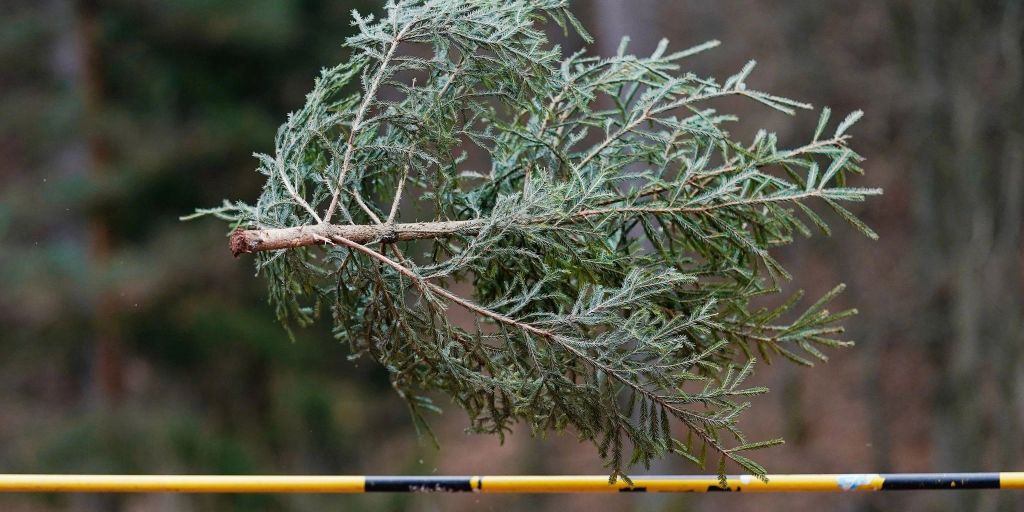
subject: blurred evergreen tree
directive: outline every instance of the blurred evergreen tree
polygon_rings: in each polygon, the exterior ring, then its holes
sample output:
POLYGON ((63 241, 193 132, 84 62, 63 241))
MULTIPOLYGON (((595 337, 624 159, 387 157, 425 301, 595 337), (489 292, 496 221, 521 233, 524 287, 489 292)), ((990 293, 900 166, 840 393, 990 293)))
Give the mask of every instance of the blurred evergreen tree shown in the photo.
MULTIPOLYGON (((905 134, 908 150, 917 156, 911 168, 915 193, 913 205, 916 245, 914 268, 919 279, 921 345, 937 375, 932 396, 932 468, 939 471, 976 471, 1019 466, 1024 422, 1024 319, 1024 288, 1021 281, 1021 244, 1024 234, 1024 118, 1019 110, 1024 100, 1024 12, 1021 1, 946 2, 890 2, 906 81, 916 92, 905 134)), ((1020 501, 1011 496, 970 494, 954 497, 949 506, 957 510, 1018 510, 1020 501)))
MULTIPOLYGON (((212 226, 178 223, 177 216, 240 190, 255 195, 260 184, 252 179, 253 149, 269 150, 279 117, 299 106, 319 67, 346 57, 341 44, 349 31, 349 9, 373 7, 360 2, 302 1, 149 1, 53 0, 44 2, 12 1, 0 6, 0 61, 9 72, 0 73, 0 233, 5 245, 0 254, 0 319, 5 329, 0 338, 0 400, 8 407, 0 417, 0 465, 8 472, 175 472, 212 473, 352 471, 362 446, 347 441, 345 414, 361 414, 358 403, 344 397, 372 395, 388 381, 348 365, 343 348, 332 342, 291 343, 269 316, 259 285, 246 278, 223 252, 223 235, 212 226), (362 375, 360 379, 338 380, 338 375, 362 375)), ((196 497, 200 509, 288 508, 288 499, 196 497)), ((70 498, 75 508, 116 509, 121 499, 70 498)))

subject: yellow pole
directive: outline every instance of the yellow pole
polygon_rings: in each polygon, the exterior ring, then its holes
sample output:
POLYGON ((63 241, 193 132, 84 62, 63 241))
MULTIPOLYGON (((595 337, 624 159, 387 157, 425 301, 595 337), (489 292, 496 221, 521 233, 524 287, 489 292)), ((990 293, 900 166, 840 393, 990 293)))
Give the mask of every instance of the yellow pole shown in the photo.
POLYGON ((81 492, 92 493, 125 492, 232 493, 359 493, 364 491, 366 477, 360 476, 238 476, 184 475, 84 475, 20 474, 0 475, 0 492, 81 492))
POLYGON ((807 474, 769 475, 767 483, 749 475, 729 476, 726 487, 720 487, 718 476, 633 476, 631 485, 620 479, 611 485, 605 475, 552 476, 304 476, 137 475, 88 475, 12 474, 0 475, 0 492, 52 492, 117 493, 161 492, 190 493, 339 493, 435 491, 448 492, 521 493, 662 492, 700 492, 723 491, 758 492, 822 492, 912 490, 1003 489, 1024 490, 1024 472, 998 473, 856 474, 807 474))

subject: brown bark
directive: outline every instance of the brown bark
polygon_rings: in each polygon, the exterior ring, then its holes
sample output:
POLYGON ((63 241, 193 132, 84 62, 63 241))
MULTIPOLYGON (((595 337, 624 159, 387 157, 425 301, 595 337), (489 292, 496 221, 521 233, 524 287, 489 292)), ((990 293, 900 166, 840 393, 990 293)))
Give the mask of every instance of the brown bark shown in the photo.
MULTIPOLYGON (((106 177, 112 157, 110 145, 98 128, 103 109, 104 83, 100 43, 101 33, 100 7, 96 0, 80 0, 75 4, 79 34, 79 48, 81 64, 81 88, 84 106, 83 121, 89 160, 88 165, 95 180, 102 182, 106 177)), ((116 295, 104 280, 95 291, 93 309, 95 382, 100 400, 104 405, 115 404, 120 401, 124 387, 122 371, 123 364, 122 336, 118 321, 118 308, 116 295)), ((113 248, 112 235, 106 207, 94 206, 88 222, 89 242, 89 257, 93 272, 102 275, 107 274, 113 248)))
POLYGON ((229 244, 233 256, 270 250, 294 248, 324 243, 334 243, 340 238, 362 244, 375 240, 390 242, 433 238, 458 234, 474 234, 484 223, 480 220, 456 221, 423 222, 409 223, 369 225, 345 225, 325 224, 256 230, 238 230, 231 235, 229 244))

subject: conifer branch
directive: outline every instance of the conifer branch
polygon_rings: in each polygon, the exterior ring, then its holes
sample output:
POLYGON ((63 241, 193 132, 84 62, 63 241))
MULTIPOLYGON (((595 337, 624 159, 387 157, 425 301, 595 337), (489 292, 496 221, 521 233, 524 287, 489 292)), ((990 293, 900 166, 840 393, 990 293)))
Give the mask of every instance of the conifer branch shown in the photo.
POLYGON ((253 253, 280 321, 302 326, 328 315, 338 339, 387 367, 394 388, 408 403, 416 427, 429 428, 423 413, 437 409, 425 393, 441 390, 469 414, 471 431, 502 436, 520 423, 536 433, 569 429, 594 444, 615 478, 631 467, 671 453, 701 464, 714 455, 759 476, 765 469, 738 452, 777 444, 746 441, 736 420, 761 388, 743 387, 755 360, 781 356, 800 364, 826 359, 825 349, 848 345, 838 324, 854 312, 826 310, 841 286, 795 315, 799 293, 777 308, 751 308, 750 298, 777 291, 788 274, 769 249, 817 229, 829 235, 829 223, 814 207, 823 205, 870 237, 876 235, 841 203, 862 201, 881 191, 848 184, 863 171, 846 132, 861 114, 854 111, 827 136, 831 111, 823 109, 811 141, 782 150, 775 135, 762 130, 749 142, 734 140, 723 127, 737 118, 712 108, 715 98, 738 95, 790 115, 811 106, 752 89, 746 84, 753 62, 720 82, 681 71, 683 58, 716 46, 716 41, 670 54, 666 40, 649 56, 628 55, 625 39, 614 56, 561 55, 540 26, 549 21, 584 33, 563 0, 394 0, 379 20, 353 13, 359 33, 346 42, 353 58, 321 73, 305 103, 279 130, 273 155, 256 155, 267 184, 255 204, 233 203, 197 212, 231 222, 230 248, 234 254, 253 253), (471 329, 453 322, 448 309, 454 304, 477 318, 471 329), (446 285, 451 279, 472 283, 472 298, 454 294, 446 285), (465 156, 472 151, 490 156, 481 169, 465 156))

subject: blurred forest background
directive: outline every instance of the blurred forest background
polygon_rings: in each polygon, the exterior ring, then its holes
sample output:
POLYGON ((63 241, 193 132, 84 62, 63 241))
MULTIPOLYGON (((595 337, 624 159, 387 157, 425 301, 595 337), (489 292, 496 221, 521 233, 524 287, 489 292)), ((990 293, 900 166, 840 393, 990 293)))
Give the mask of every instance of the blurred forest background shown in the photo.
MULTIPOLYGON (((450 406, 435 422, 443 448, 418 440, 403 404, 392 392, 383 370, 367 359, 352 361, 324 327, 301 330, 293 344, 275 321, 249 259, 232 259, 219 221, 178 222, 179 216, 227 198, 254 199, 263 183, 250 153, 271 151, 275 128, 301 103, 319 69, 347 58, 340 44, 351 31, 349 11, 378 11, 378 2, 327 0, 2 0, 0 21, 0 472, 362 474, 601 473, 593 448, 567 435, 538 440, 519 432, 500 447, 497 439, 465 435, 463 414, 450 406)), ((575 9, 599 41, 591 51, 611 55, 622 35, 631 35, 633 52, 649 53, 663 35, 678 49, 716 38, 725 44, 688 62, 698 74, 728 77, 752 57, 761 63, 749 82, 759 89, 833 108, 839 116, 861 107, 868 115, 854 130, 854 148, 868 157, 864 186, 884 186, 886 194, 859 209, 882 238, 874 244, 838 223, 834 237, 803 240, 778 252, 796 277, 790 285, 819 295, 841 280, 850 284, 841 301, 862 313, 846 323, 857 347, 833 354, 832 362, 808 370, 781 363, 759 369, 756 381, 773 389, 747 413, 744 427, 752 437, 785 436, 788 445, 756 454, 771 472, 1024 471, 1024 11, 1020 0, 727 1, 580 0, 575 9)), ((907 493, 895 495, 521 496, 0 496, 0 510, 162 511, 371 509, 376 510, 719 510, 1020 510, 1022 496, 1009 493, 907 493)), ((723 105, 741 115, 737 133, 747 138, 760 126, 778 130, 782 143, 800 143, 812 133, 817 116, 810 112, 792 119, 742 101, 723 105)), ((658 473, 697 472, 683 461, 668 460, 651 469, 658 473)), ((562 39, 567 50, 581 43, 562 39)))

